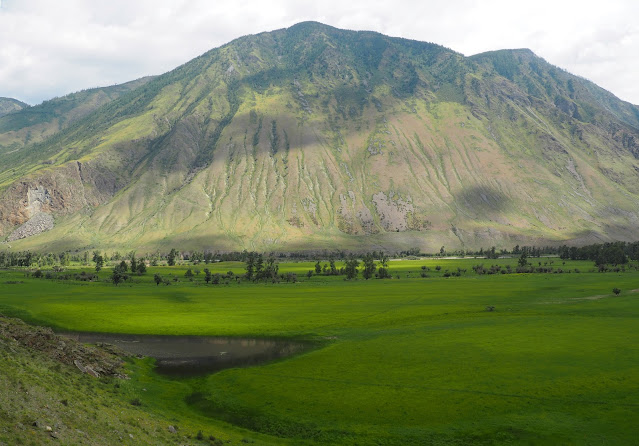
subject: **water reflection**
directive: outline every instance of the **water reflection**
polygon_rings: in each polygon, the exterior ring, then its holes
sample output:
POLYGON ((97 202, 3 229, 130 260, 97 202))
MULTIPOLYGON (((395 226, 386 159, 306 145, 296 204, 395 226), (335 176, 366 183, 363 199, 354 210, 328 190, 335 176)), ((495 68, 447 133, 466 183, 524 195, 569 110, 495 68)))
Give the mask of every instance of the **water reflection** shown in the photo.
POLYGON ((131 354, 156 358, 156 371, 167 375, 188 376, 206 374, 233 367, 243 367, 261 364, 277 359, 288 357, 310 349, 313 344, 304 342, 283 340, 196 336, 172 336, 115 334, 77 332, 73 333, 58 333, 64 336, 89 344, 106 343, 114 345, 131 354))

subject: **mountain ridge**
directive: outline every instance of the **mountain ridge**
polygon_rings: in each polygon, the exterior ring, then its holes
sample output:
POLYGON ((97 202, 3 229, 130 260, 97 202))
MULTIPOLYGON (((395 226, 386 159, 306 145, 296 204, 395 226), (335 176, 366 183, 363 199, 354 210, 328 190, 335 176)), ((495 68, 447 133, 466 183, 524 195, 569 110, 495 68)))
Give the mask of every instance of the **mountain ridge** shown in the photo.
POLYGON ((10 113, 21 110, 25 108, 29 107, 29 105, 14 98, 0 97, 0 117, 4 116, 10 113))
POLYGON ((291 250, 374 247, 383 249, 509 246, 519 242, 530 244, 585 243, 602 240, 637 239, 639 191, 639 109, 587 81, 551 65, 528 50, 503 50, 467 57, 439 45, 389 37, 373 32, 341 30, 314 22, 306 22, 284 29, 238 38, 124 94, 47 139, 0 157, 10 168, 0 174, 0 234, 5 238, 40 211, 52 214, 57 222, 52 231, 11 243, 15 248, 121 247, 151 250, 177 245, 197 249, 238 249, 291 250))
POLYGON ((149 76, 127 82, 123 84, 89 89, 54 98, 34 106, 27 106, 13 112, 9 116, 0 114, 0 152, 18 149, 26 145, 42 141, 54 135, 79 119, 86 116, 112 100, 127 92, 132 90, 154 78, 154 76, 149 76))

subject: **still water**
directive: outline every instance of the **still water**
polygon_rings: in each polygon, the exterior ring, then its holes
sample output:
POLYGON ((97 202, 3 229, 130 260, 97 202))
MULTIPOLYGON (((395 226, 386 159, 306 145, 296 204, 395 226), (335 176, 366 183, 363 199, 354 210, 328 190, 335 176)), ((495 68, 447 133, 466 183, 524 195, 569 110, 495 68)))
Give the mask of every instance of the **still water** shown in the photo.
POLYGON ((72 333, 57 333, 83 343, 93 344, 100 343, 112 344, 131 354, 156 358, 156 370, 160 373, 168 375, 185 376, 208 374, 228 368, 252 366, 295 355, 312 348, 313 344, 306 342, 282 340, 199 336, 173 336, 116 334, 76 332, 72 333))

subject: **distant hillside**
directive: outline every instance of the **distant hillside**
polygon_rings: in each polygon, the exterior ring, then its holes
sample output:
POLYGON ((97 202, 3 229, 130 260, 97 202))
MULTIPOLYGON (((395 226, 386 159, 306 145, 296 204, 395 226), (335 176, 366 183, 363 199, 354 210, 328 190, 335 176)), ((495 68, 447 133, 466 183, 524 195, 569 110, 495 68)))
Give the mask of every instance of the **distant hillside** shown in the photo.
POLYGON ((152 77, 146 77, 125 84, 86 90, 46 101, 39 105, 30 107, 17 101, 23 107, 16 107, 15 112, 8 116, 2 113, 2 99, 0 99, 0 153, 20 148, 27 144, 39 142, 67 127, 74 122, 96 110, 103 105, 140 86, 152 79, 152 77))
POLYGON ((613 239, 639 239, 639 109, 583 79, 552 66, 528 50, 503 50, 467 57, 435 44, 388 37, 377 33, 345 31, 309 21, 281 30, 243 37, 199 57, 114 100, 46 139, 0 155, 0 163, 8 168, 0 173, 0 230, 5 238, 40 212, 54 216, 54 228, 39 235, 35 223, 17 233, 35 235, 11 243, 13 248, 58 249, 93 246, 152 250, 165 248, 292 250, 333 248, 354 249, 456 248, 511 247, 517 244, 587 243, 613 239))
POLYGON ((21 110, 29 106, 29 105, 15 99, 10 98, 6 98, 0 97, 0 117, 13 112, 21 110))

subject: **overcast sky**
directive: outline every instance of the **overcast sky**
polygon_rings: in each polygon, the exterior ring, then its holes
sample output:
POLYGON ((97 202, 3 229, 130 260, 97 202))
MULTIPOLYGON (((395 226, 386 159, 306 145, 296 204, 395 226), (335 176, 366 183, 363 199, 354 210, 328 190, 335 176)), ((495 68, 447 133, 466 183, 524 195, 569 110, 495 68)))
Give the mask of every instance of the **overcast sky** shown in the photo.
POLYGON ((551 63, 593 81, 623 99, 639 105, 639 2, 635 0, 580 1, 566 0, 541 0, 521 2, 510 0, 447 0, 443 1, 375 0, 237 0, 233 1, 181 0, 0 0, 0 96, 16 98, 31 104, 90 87, 113 85, 148 75, 166 72, 204 52, 240 36, 287 27, 301 21, 314 20, 341 28, 376 31, 390 35, 437 43, 467 55, 498 49, 527 47, 551 63))

